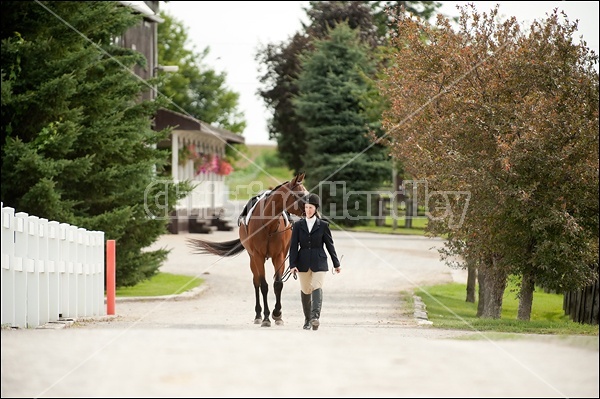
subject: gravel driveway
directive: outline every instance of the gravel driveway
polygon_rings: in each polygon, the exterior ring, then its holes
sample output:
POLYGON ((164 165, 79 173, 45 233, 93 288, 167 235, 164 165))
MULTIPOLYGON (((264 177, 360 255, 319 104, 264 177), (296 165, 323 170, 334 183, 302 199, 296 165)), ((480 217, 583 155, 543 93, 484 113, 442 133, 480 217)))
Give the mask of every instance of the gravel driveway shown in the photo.
MULTIPOLYGON (((412 296, 399 294, 419 286, 453 281, 466 282, 466 273, 453 271, 442 263, 434 247, 440 247, 443 241, 427 238, 332 231, 339 257, 343 255, 341 275, 329 274, 325 282, 321 326, 318 331, 304 331, 299 282, 290 278, 285 284, 282 296, 284 325, 265 328, 254 324, 254 295, 247 253, 230 258, 192 254, 184 240, 189 237, 220 241, 238 238, 236 230, 206 235, 165 235, 152 247, 172 249, 168 261, 160 271, 201 277, 206 280, 202 287, 186 295, 150 301, 117 300, 115 316, 75 323, 68 329, 2 330, 2 397, 382 397, 599 397, 599 345, 575 345, 569 339, 526 335, 519 339, 492 341, 477 332, 438 330, 428 325, 407 301, 412 296)), ((275 302, 271 287, 271 308, 275 302)))

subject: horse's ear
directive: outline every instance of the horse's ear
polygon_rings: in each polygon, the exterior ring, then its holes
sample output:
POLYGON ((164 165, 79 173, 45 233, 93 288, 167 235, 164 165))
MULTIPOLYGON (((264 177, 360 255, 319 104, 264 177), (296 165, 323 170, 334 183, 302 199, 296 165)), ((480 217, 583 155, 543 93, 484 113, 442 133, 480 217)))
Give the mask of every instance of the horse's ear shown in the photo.
POLYGON ((296 183, 303 182, 303 181, 305 177, 305 173, 303 172, 299 172, 294 179, 294 183, 296 183))

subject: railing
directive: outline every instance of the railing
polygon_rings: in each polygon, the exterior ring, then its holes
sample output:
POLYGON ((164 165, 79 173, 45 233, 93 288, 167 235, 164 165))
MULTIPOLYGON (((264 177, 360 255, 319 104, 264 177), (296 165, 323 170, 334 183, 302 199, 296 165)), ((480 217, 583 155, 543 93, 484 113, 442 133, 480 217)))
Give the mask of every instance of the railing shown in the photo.
POLYGON ((15 213, 13 208, 2 206, 1 271, 1 320, 2 326, 25 328, 33 328, 63 319, 89 317, 106 315, 106 309, 104 305, 104 232, 91 231, 64 223, 44 219, 21 212, 15 213))
POLYGON ((567 292, 564 294, 563 305, 563 309, 566 315, 569 315, 570 319, 576 322, 584 324, 599 324, 599 299, 600 281, 598 280, 592 285, 590 285, 580 290, 567 292))

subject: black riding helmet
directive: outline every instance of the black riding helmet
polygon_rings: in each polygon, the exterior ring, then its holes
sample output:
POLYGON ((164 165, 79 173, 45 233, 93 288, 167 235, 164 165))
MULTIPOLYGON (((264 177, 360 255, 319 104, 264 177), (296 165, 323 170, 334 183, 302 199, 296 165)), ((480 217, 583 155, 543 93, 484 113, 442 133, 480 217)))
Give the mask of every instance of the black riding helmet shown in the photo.
POLYGON ((320 199, 318 195, 316 194, 310 193, 305 197, 303 198, 304 202, 315 206, 318 209, 320 205, 320 199))

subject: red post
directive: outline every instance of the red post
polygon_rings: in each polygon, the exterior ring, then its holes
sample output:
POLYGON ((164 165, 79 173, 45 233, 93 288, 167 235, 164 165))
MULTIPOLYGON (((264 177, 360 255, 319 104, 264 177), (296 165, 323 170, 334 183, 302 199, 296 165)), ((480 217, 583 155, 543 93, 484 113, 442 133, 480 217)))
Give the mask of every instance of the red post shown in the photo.
POLYGON ((107 240, 106 247, 107 264, 106 277, 106 285, 107 307, 107 315, 114 315, 115 313, 116 270, 116 255, 115 240, 107 240))

